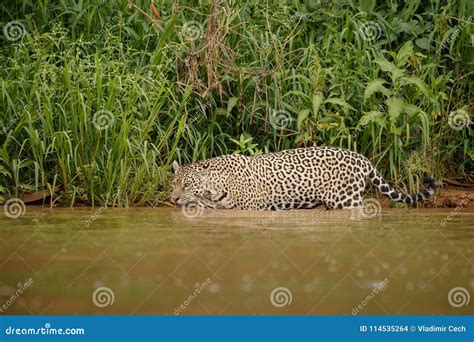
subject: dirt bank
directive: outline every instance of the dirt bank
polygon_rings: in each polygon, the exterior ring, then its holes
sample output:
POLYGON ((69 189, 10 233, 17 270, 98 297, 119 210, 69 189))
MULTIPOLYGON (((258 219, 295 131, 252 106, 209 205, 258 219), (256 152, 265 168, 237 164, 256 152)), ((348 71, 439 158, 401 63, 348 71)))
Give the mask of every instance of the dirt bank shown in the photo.
MULTIPOLYGON (((474 187, 459 187, 447 186, 445 187, 439 188, 436 194, 428 200, 423 203, 419 203, 420 207, 429 208, 453 208, 457 207, 474 208, 474 187)), ((378 199, 381 203, 382 207, 390 207, 392 202, 387 197, 383 196, 378 199)))
MULTIPOLYGON (((423 203, 420 203, 419 206, 425 208, 453 208, 457 207, 474 208, 474 186, 464 187, 446 186, 438 189, 437 193, 428 200, 423 203)), ((26 205, 41 205, 48 206, 50 202, 49 192, 43 191, 45 192, 40 192, 25 194, 22 200, 23 200, 26 205)), ((394 203, 388 198, 380 194, 379 192, 376 193, 368 191, 364 197, 368 198, 376 196, 382 207, 393 207, 394 203)), ((166 201, 157 201, 144 206, 175 206, 166 201)), ((86 203, 76 203, 74 207, 86 207, 91 206, 86 203)), ((58 207, 64 206, 59 202, 55 202, 53 206, 58 207)), ((4 196, 3 200, 9 199, 9 196, 4 196)), ((0 204, 2 202, 0 197, 0 204)))

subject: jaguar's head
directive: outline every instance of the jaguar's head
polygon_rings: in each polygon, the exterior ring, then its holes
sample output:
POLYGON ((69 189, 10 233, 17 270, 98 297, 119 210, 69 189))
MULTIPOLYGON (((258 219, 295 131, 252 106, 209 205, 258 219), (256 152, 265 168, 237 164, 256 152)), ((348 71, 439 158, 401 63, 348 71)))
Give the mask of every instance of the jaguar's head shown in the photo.
POLYGON ((180 206, 185 206, 190 203, 199 204, 205 207, 216 207, 217 203, 225 196, 222 196, 226 194, 224 190, 220 190, 218 184, 217 176, 214 172, 210 170, 209 163, 205 161, 191 164, 184 166, 180 166, 175 160, 173 163, 173 168, 175 175, 173 182, 173 191, 171 197, 171 202, 180 206))

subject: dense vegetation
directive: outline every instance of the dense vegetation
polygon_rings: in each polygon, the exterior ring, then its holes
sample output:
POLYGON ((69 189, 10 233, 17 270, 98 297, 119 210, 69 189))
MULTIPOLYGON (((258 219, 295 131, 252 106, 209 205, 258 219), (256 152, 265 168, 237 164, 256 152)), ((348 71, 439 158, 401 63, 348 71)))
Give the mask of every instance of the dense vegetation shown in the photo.
POLYGON ((404 190, 415 191, 419 185, 415 174, 430 173, 441 179, 472 180, 474 149, 471 129, 474 64, 473 6, 471 0, 445 1, 303 0, 156 1, 156 12, 147 0, 129 2, 125 0, 59 0, 7 0, 0 3, 0 65, 0 193, 13 196, 60 187, 53 199, 65 204, 149 204, 166 197, 171 173, 170 164, 176 158, 182 163, 233 152, 252 154, 301 146, 330 145, 349 148, 368 156, 387 178, 404 190))

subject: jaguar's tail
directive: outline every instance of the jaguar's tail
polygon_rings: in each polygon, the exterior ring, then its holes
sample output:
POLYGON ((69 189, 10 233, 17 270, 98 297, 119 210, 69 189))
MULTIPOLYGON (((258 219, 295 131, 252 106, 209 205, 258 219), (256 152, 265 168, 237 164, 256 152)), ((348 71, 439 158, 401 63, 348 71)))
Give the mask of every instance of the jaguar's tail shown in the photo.
POLYGON ((426 177, 423 181, 426 186, 426 189, 418 193, 412 194, 407 194, 398 192, 391 186, 386 182, 373 165, 369 173, 368 177, 373 184, 385 195, 394 201, 399 202, 410 204, 425 200, 429 197, 434 194, 437 188, 437 183, 433 177, 426 177))

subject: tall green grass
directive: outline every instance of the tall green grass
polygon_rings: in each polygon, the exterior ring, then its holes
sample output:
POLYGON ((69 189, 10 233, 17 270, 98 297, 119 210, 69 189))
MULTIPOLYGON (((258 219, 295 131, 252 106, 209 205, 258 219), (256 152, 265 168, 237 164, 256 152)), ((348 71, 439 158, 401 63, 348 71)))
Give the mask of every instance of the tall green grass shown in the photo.
MULTIPOLYGON (((157 31, 140 12, 127 7, 127 1, 22 1, 0 3, 0 27, 17 20, 25 27, 24 35, 14 42, 0 35, 0 124, 0 193, 19 197, 26 192, 50 190, 56 185, 62 186, 51 201, 72 205, 77 203, 118 205, 155 204, 167 197, 169 189, 170 164, 174 158, 183 163, 233 152, 252 154, 301 146, 330 145, 350 148, 371 158, 385 176, 407 190, 414 191, 418 185, 413 179, 414 174, 429 173, 439 178, 472 179, 473 140, 469 122, 457 130, 448 125, 450 113, 472 120, 472 96, 474 68, 472 2, 422 1, 324 1, 318 2, 292 1, 160 1, 157 5, 161 15, 157 31)), ((151 15, 149 1, 135 1, 136 5, 151 15)))

